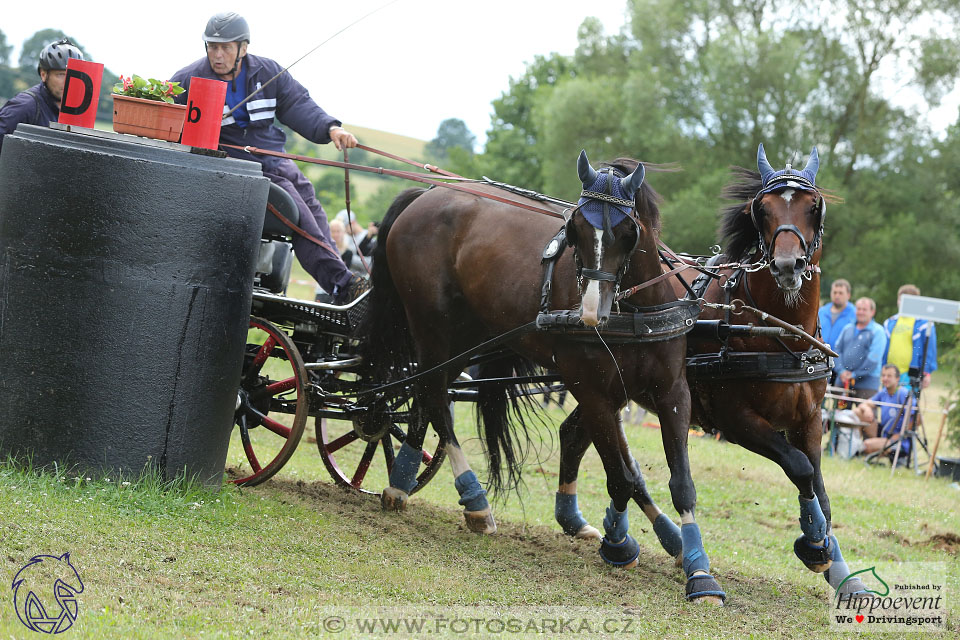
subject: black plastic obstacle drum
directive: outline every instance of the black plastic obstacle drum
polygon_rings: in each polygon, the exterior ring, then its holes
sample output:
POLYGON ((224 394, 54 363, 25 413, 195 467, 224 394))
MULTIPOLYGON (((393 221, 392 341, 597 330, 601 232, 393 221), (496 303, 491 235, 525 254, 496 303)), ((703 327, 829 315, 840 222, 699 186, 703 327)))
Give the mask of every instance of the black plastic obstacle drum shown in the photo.
POLYGON ((183 471, 208 485, 220 484, 232 427, 248 323, 255 263, 269 186, 257 163, 192 154, 184 147, 111 134, 85 134, 23 125, 4 139, 0 161, 0 455, 31 456, 35 466, 80 464, 83 468, 138 473, 146 464, 170 479, 183 471))

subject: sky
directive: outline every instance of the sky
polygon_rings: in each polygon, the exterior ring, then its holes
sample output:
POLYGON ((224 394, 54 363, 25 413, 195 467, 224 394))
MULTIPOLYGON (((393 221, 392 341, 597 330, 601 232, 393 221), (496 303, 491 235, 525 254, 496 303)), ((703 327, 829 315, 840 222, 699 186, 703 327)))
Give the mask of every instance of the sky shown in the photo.
MULTIPOLYGON (((137 2, 48 0, 40 6, 12 0, 5 3, 1 27, 17 61, 21 43, 41 28, 58 28, 78 40, 95 60, 116 73, 164 79, 205 54, 201 36, 208 18, 216 12, 232 10, 246 17, 251 29, 250 53, 272 58, 285 67, 365 14, 383 8, 333 38, 289 70, 327 112, 346 123, 427 140, 435 138, 439 124, 449 117, 463 120, 482 146, 490 124, 491 102, 508 89, 510 77, 519 77, 536 54, 571 54, 575 50, 577 29, 587 15, 599 18, 608 34, 619 33, 625 22, 626 0, 375 0, 321 0, 275 4, 266 0, 232 0, 214 3, 179 0, 137 2)), ((957 120, 960 88, 949 95, 941 107, 928 112, 934 131, 940 133, 957 120)), ((894 87, 901 105, 927 110, 925 102, 915 91, 898 88, 901 72, 891 67, 884 85, 894 87)))
MULTIPOLYGON (((507 90, 510 76, 519 77, 536 54, 571 54, 575 50, 577 29, 587 15, 600 18, 608 33, 618 33, 624 22, 626 0, 601 0, 588 3, 567 0, 397 0, 329 41, 289 70, 327 112, 347 123, 427 140, 434 138, 440 123, 447 118, 461 118, 482 145, 490 124, 491 102, 507 90)), ((204 55, 202 34, 208 18, 218 11, 236 11, 245 17, 251 29, 250 53, 265 56, 287 66, 350 23, 390 1, 386 0, 283 2, 236 0, 215 3, 175 0, 164 2, 66 2, 54 0, 38 4, 6 2, 0 27, 14 48, 13 59, 18 61, 20 44, 39 29, 58 28, 80 42, 93 59, 117 74, 164 78, 204 55)))

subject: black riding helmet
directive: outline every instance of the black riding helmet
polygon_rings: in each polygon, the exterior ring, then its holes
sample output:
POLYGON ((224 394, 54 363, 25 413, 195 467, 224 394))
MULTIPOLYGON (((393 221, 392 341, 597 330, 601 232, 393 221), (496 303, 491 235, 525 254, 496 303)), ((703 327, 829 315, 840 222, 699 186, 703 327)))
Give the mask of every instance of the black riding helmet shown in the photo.
MULTIPOLYGON (((250 42, 250 33, 248 25, 245 19, 235 12, 220 12, 211 17, 208 21, 203 36, 206 48, 207 43, 250 42)), ((240 60, 239 47, 233 70, 236 74, 240 60)), ((233 82, 231 81, 232 88, 236 89, 233 82)))
POLYGON ((44 47, 40 54, 37 70, 39 75, 41 70, 66 70, 68 60, 72 58, 81 60, 85 60, 82 52, 66 38, 64 38, 44 47))

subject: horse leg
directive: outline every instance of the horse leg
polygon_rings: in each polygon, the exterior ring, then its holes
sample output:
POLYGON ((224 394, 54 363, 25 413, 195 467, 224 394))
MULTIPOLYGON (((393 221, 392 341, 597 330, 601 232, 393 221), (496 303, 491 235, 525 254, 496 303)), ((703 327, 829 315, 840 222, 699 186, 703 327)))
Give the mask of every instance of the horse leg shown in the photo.
MULTIPOLYGON (((843 556, 837 539, 832 533, 830 503, 824 485, 821 466, 821 433, 822 427, 819 413, 811 418, 802 431, 789 433, 788 440, 805 455, 813 469, 812 486, 814 497, 810 502, 818 502, 825 522, 825 535, 819 546, 812 540, 806 540, 816 553, 817 546, 824 548, 817 560, 825 556, 826 560, 820 564, 826 566, 822 571, 825 579, 833 589, 839 589, 844 594, 858 594, 866 592, 866 587, 858 577, 847 580, 851 572, 843 556)), ((800 502, 801 506, 801 527, 804 523, 804 497, 801 490, 800 502)), ((797 549, 800 539, 794 544, 797 549)))
POLYGON ((451 463, 455 480, 455 486, 460 496, 459 502, 464 508, 463 513, 466 525, 473 532, 485 534, 494 534, 497 528, 485 491, 480 484, 475 474, 472 470, 451 428, 447 430, 448 440, 445 449, 447 456, 451 463))
POLYGON ((579 466, 584 455, 591 442, 588 431, 579 425, 581 409, 578 405, 562 423, 559 430, 560 446, 560 461, 559 486, 555 501, 555 518, 566 534, 577 539, 601 539, 600 531, 587 523, 579 510, 577 502, 577 479, 579 466))
POLYGON ((592 420, 585 418, 592 441, 603 463, 607 478, 607 488, 611 501, 603 521, 604 533, 599 551, 602 559, 609 564, 621 568, 632 568, 638 563, 639 547, 637 542, 628 532, 629 527, 627 509, 634 490, 635 482, 630 463, 632 459, 619 420, 619 408, 601 397, 581 401, 582 416, 593 416, 592 420))
POLYGON ((402 444, 394 460, 389 476, 389 486, 381 492, 381 505, 383 510, 390 511, 400 511, 405 510, 410 493, 417 484, 416 477, 422 457, 422 448, 428 425, 428 420, 420 408, 422 404, 418 397, 413 406, 407 436, 402 444))
POLYGON ((661 422, 661 434, 666 458, 671 475, 669 486, 674 506, 681 518, 680 532, 681 536, 682 566, 686 579, 686 596, 689 601, 708 602, 722 606, 726 596, 718 582, 709 572, 710 565, 694 515, 696 492, 690 471, 687 450, 687 443, 690 415, 690 393, 681 376, 667 393, 656 394, 656 409, 661 422))

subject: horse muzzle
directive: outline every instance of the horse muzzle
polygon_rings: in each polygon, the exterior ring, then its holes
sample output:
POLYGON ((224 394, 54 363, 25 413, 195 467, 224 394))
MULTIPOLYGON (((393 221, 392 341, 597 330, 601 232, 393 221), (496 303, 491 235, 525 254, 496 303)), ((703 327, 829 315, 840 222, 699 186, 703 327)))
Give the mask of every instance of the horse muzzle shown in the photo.
POLYGON ((794 291, 799 289, 802 284, 802 278, 807 266, 806 258, 802 257, 790 257, 774 258, 770 263, 770 270, 780 288, 787 291, 794 291))
POLYGON ((604 291, 598 280, 590 280, 582 299, 580 313, 583 324, 589 327, 597 327, 607 322, 612 308, 613 296, 612 291, 604 291))

